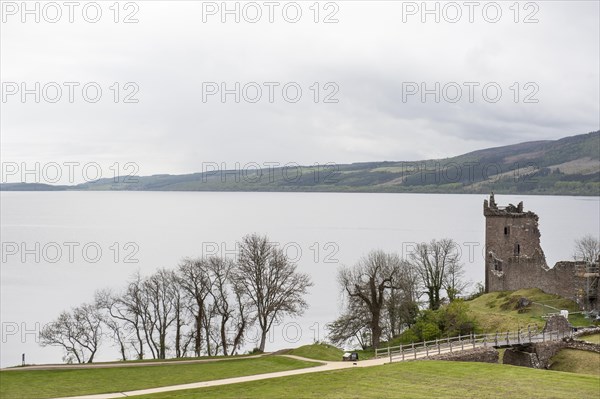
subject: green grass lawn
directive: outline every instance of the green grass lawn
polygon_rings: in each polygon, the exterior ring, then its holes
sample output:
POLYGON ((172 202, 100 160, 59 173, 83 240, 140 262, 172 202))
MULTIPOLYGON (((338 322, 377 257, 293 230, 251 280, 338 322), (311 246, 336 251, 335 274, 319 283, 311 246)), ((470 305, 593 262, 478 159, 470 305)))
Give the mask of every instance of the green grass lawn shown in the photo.
POLYGON ((225 386, 141 396, 146 399, 173 398, 177 399, 208 398, 281 398, 287 397, 308 398, 424 398, 538 398, 542 399, 557 398, 598 398, 600 378, 592 376, 493 364, 457 362, 429 361, 405 362, 382 366, 316 373, 225 386))
POLYGON ((550 367, 551 370, 561 371, 584 374, 591 374, 600 377, 600 354, 593 352, 584 351, 572 349, 563 349, 551 359, 552 363, 550 367))
POLYGON ((278 356, 267 356, 259 358, 212 362, 208 363, 150 366, 69 370, 24 371, 6 371, 0 372, 0 397, 13 399, 40 398, 114 392, 204 381, 302 368, 315 366, 319 363, 306 362, 278 356))
POLYGON ((583 336, 578 338, 578 339, 583 340, 587 342, 598 344, 600 344, 600 334, 593 334, 595 335, 583 336))
MULTIPOLYGON (((572 312, 579 311, 577 304, 574 302, 555 295, 547 294, 538 289, 524 289, 512 292, 492 292, 466 302, 469 306, 470 311, 478 320, 480 329, 486 333, 515 331, 519 328, 526 329, 528 324, 533 325, 537 324, 540 329, 546 324, 541 315, 557 312, 548 306, 558 309, 566 309, 572 312), (522 296, 533 302, 540 303, 547 306, 532 304, 520 312, 516 308, 516 303, 522 296)), ((569 321, 575 326, 585 326, 590 325, 590 321, 586 319, 580 314, 570 314, 569 321)))
POLYGON ((341 361, 344 352, 334 346, 328 344, 318 343, 317 344, 307 345, 296 348, 288 352, 288 354, 293 355, 304 357, 317 360, 332 361, 341 361))
MULTIPOLYGON (((121 360, 107 361, 94 361, 93 365, 94 364, 111 364, 120 365, 128 363, 146 363, 169 362, 185 361, 202 360, 219 360, 245 358, 250 356, 254 356, 257 354, 236 354, 238 355, 226 356, 222 355, 212 356, 190 357, 159 359, 147 358, 149 359, 129 359, 125 361, 121 360)), ((23 367, 20 365, 7 367, 10 368, 18 368, 23 367)), ((36 364, 28 364, 25 366, 39 366, 36 364)))

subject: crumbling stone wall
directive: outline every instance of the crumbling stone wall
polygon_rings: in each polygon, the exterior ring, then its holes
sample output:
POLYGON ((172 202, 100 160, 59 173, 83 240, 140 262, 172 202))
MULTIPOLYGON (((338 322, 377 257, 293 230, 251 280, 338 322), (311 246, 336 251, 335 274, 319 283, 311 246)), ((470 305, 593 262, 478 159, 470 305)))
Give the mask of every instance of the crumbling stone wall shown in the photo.
POLYGON ((447 353, 438 355, 430 356, 425 359, 429 360, 461 361, 472 362, 498 363, 499 358, 499 354, 497 350, 493 348, 478 348, 469 350, 451 353, 447 353))
MULTIPOLYGON (((483 209, 486 220, 486 238, 485 283, 486 292, 514 290, 530 288, 538 288, 547 293, 556 294, 575 301, 584 306, 584 289, 586 285, 585 270, 585 262, 558 261, 553 268, 548 268, 545 256, 540 244, 540 238, 541 234, 538 227, 538 215, 530 211, 524 212, 522 202, 515 206, 511 204, 503 208, 497 205, 492 194, 489 201, 485 199, 483 209)), ((591 307, 598 308, 598 302, 595 298, 591 307)), ((595 287, 598 291, 596 298, 600 297, 600 284, 595 287)))
POLYGON ((590 351, 598 353, 600 353, 600 344, 591 343, 579 340, 569 340, 565 342, 565 348, 581 350, 590 351))
POLYGON ((573 331, 573 327, 566 318, 560 315, 553 315, 547 319, 543 331, 544 333, 555 332, 557 331, 562 334, 569 334, 573 331))
POLYGON ((573 333, 573 337, 577 339, 577 338, 581 338, 586 336, 589 335, 599 334, 600 332, 600 327, 589 327, 587 328, 583 328, 579 329, 573 333))

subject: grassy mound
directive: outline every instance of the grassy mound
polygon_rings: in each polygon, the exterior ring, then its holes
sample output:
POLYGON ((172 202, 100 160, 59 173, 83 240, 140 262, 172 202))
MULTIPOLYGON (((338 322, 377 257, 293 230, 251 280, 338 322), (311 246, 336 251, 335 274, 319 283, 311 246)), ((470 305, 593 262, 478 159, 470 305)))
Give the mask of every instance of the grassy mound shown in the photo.
POLYGON ((322 343, 317 343, 315 344, 302 346, 298 348, 290 350, 287 354, 299 356, 311 359, 329 361, 341 361, 342 359, 343 351, 331 345, 322 343))
POLYGON ((550 367, 551 370, 561 371, 584 374, 588 374, 600 377, 600 354, 593 352, 571 349, 563 349, 551 359, 552 363, 550 367))
MULTIPOLYGON (((515 331, 519 328, 527 328, 528 324, 533 325, 537 324, 541 329, 546 322, 541 316, 551 313, 556 313, 558 309, 565 309, 571 312, 578 312, 579 308, 575 302, 556 295, 547 294, 538 289, 524 289, 516 291, 492 292, 466 302, 469 306, 470 313, 477 319, 479 328, 483 332, 490 333, 498 331, 515 331), (519 308, 518 303, 521 298, 526 298, 531 302, 528 306, 519 308)), ((575 326, 586 326, 591 323, 580 314, 570 314, 569 321, 575 326)))
POLYGON ((139 397, 149 399, 170 398, 181 399, 204 398, 280 398, 289 397, 312 398, 397 398, 401 397, 418 399, 445 398, 538 398, 542 399, 555 398, 593 398, 597 397, 600 378, 592 376, 493 364, 458 362, 422 361, 420 362, 404 362, 365 368, 354 368, 343 370, 300 375, 224 386, 158 394, 139 397))

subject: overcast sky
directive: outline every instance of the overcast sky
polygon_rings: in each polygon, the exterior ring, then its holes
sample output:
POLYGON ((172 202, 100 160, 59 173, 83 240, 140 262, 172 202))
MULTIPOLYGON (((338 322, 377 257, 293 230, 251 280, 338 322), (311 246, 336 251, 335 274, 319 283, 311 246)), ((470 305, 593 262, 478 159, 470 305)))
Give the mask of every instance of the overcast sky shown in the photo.
MULTIPOLYGON (((121 2, 117 16, 112 1, 80 2, 69 23, 69 7, 38 2, 40 22, 35 22, 35 14, 24 14, 20 2, 3 2, 0 46, 2 91, 1 116, 1 152, 4 182, 21 180, 19 175, 6 177, 5 164, 31 165, 35 163, 98 162, 107 177, 113 164, 135 163, 139 175, 200 172, 204 163, 218 162, 233 168, 236 163, 341 163, 447 157, 482 148, 533 140, 552 139, 599 130, 599 36, 599 1, 550 1, 524 2, 480 2, 472 10, 462 3, 427 2, 431 10, 438 6, 439 16, 422 13, 421 2, 364 1, 308 2, 238 3, 239 23, 233 14, 222 14, 222 2, 178 1, 153 1, 121 2), (222 83, 231 91, 222 102, 222 83), (96 24, 91 22, 100 8, 102 15, 96 24), (239 82, 239 103, 235 102, 236 82, 239 82), (39 103, 35 103, 36 85, 39 81, 39 103), (73 102, 69 101, 69 84, 73 89, 73 102), (257 98, 257 87, 261 87, 262 97, 257 98), (123 23, 126 17, 138 23, 123 23), (87 98, 81 91, 87 83, 87 98), (23 99, 23 88, 31 91, 23 99), (57 100, 57 87, 63 95, 57 100)), ((237 2, 226 3, 233 11, 237 2)), ((27 2, 33 10, 37 2, 27 2)))

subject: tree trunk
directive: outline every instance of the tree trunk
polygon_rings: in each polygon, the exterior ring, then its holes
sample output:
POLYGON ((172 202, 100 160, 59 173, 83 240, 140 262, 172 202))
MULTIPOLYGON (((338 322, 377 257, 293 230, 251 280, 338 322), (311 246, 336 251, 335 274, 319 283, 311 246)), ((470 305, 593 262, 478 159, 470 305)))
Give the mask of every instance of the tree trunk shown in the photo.
POLYGON ((124 342, 120 341, 120 350, 123 362, 127 360, 126 355, 124 342))
POLYGON ((195 318, 195 324, 196 330, 194 343, 195 345, 194 350, 196 358, 201 356, 202 338, 202 315, 201 311, 199 311, 195 318))
POLYGON ((239 348, 241 343, 241 341, 244 335, 246 322, 243 320, 238 330, 235 338, 233 342, 233 345, 232 354, 235 354, 239 348))
POLYGON ((260 352, 264 352, 265 348, 267 331, 266 330, 262 330, 261 333, 261 339, 259 347, 260 352))
POLYGON ((180 318, 178 314, 176 322, 176 335, 175 340, 176 358, 180 358, 181 356, 181 347, 180 349, 181 343, 181 329, 180 318))
POLYGON ((138 353, 138 357, 137 355, 138 360, 142 360, 144 357, 144 351, 143 340, 140 334, 140 333, 137 323, 135 327, 136 329, 136 335, 138 340, 139 346, 138 353))
POLYGON ((372 320, 371 319, 372 340, 373 348, 377 348, 379 347, 382 331, 382 329, 379 323, 380 315, 378 311, 373 311, 372 320))
POLYGON ((159 341, 160 339, 159 348, 159 358, 161 359, 165 359, 166 357, 166 332, 160 332, 160 334, 159 341))
POLYGON ((226 356, 228 355, 227 340, 226 331, 226 327, 227 319, 223 316, 221 323, 221 338, 223 350, 223 355, 226 356))

